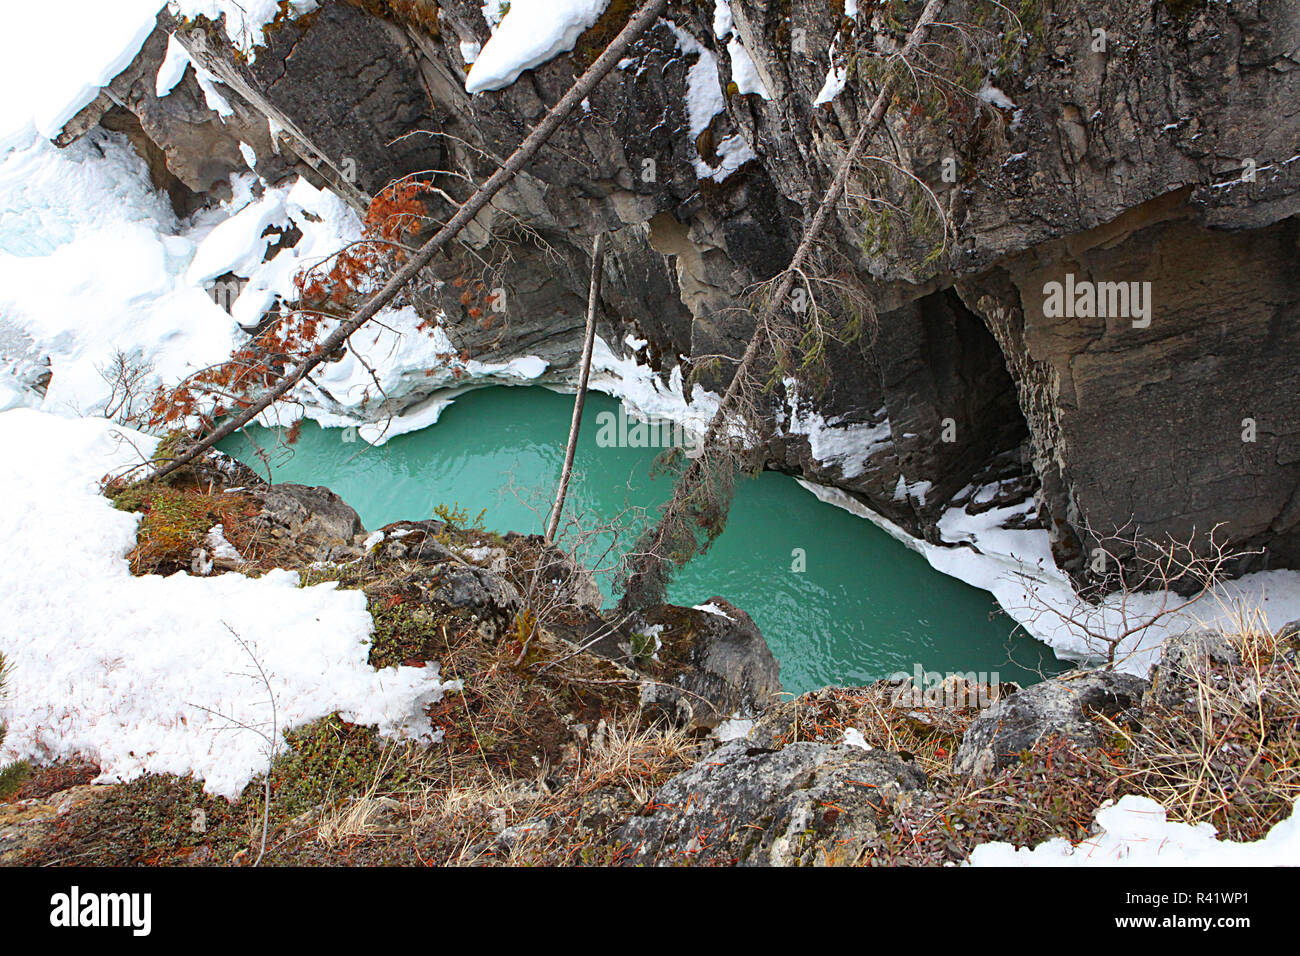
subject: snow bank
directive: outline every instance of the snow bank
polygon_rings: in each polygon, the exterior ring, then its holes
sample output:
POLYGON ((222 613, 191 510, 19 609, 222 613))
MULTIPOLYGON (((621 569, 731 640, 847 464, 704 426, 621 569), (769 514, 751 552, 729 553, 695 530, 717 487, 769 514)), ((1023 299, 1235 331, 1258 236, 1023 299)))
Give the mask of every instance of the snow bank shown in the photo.
MULTIPOLYGON (((27 146, 0 157, 0 409, 31 406, 59 414, 97 414, 109 404, 113 388, 104 375, 118 352, 154 367, 144 386, 175 383, 194 370, 224 361, 246 338, 239 326, 253 327, 279 299, 292 299, 296 273, 323 261, 362 236, 362 221, 341 199, 302 180, 274 189, 261 187, 251 172, 235 177, 233 199, 183 222, 176 219, 165 196, 153 191, 143 162, 122 136, 96 131, 62 151, 31 135, 27 146), (285 229, 292 225, 303 234, 297 244, 264 261, 276 234, 263 235, 269 227, 285 229), (230 273, 242 280, 228 313, 214 300, 215 280, 230 273), (43 396, 31 387, 48 371, 52 375, 43 396)), ((498 363, 459 359, 460 351, 441 329, 423 330, 413 310, 389 308, 351 338, 352 350, 341 361, 324 364, 293 392, 304 403, 270 410, 260 418, 265 425, 289 424, 302 415, 327 426, 354 426, 388 412, 398 417, 360 428, 362 437, 375 443, 431 424, 460 391, 471 385, 529 383, 546 372, 547 362, 529 355, 498 363), (433 388, 449 390, 424 399, 433 388)), ((322 325, 322 338, 338 325, 331 319, 322 325)))
POLYGON ((4 29, 0 39, 0 88, 7 92, 0 100, 0 152, 25 144, 34 131, 44 138, 54 137, 71 118, 97 96, 99 90, 130 64, 153 29, 163 0, 61 0, 54 19, 48 3, 7 3, 4 12, 4 29))
POLYGON ((668 421, 680 424, 687 431, 695 435, 703 435, 720 402, 719 395, 694 384, 689 399, 685 393, 681 366, 673 367, 666 385, 658 373, 637 361, 635 351, 645 343, 629 337, 626 343, 631 351, 627 358, 619 357, 599 335, 594 340, 590 387, 622 401, 632 415, 651 421, 668 421))
MULTIPOLYGON (((358 435, 372 445, 381 445, 395 437, 436 424, 442 412, 464 392, 490 384, 519 385, 532 383, 548 370, 548 362, 533 356, 522 356, 499 364, 464 358, 443 329, 420 330, 422 319, 411 307, 382 312, 379 320, 358 330, 351 338, 352 349, 339 361, 323 365, 313 377, 315 383, 299 391, 309 401, 303 413, 325 427, 356 425, 358 414, 372 417, 384 408, 390 414, 359 427, 358 435)), ((323 336, 336 326, 332 320, 324 325, 323 336)), ((275 415, 294 414, 290 408, 275 415)))
POLYGON ((580 35, 596 23, 608 4, 608 0, 512 0, 506 14, 495 26, 493 34, 474 59, 466 80, 466 90, 471 94, 504 88, 510 85, 526 70, 534 68, 573 48, 580 35))
POLYGON ((121 135, 94 132, 62 151, 37 137, 0 158, 0 326, 9 326, 27 342, 26 350, 8 349, 0 340, 0 383, 0 409, 35 404, 66 415, 103 409, 112 391, 100 370, 109 367, 116 352, 152 361, 156 375, 173 382, 192 369, 225 359, 241 336, 237 326, 204 289, 180 280, 201 237, 212 225, 182 228, 165 197, 153 189, 143 162, 121 135), (53 376, 44 397, 22 386, 37 377, 47 359, 53 376))
POLYGON ((1300 863, 1300 799, 1289 818, 1275 825, 1264 839, 1249 844, 1217 841, 1215 828, 1207 823, 1192 825, 1168 821, 1164 808, 1151 799, 1128 794, 1117 803, 1100 808, 1094 816, 1101 832, 1075 845, 1060 837, 1030 849, 999 842, 980 845, 971 853, 970 866, 1295 866, 1300 863))
POLYGON ((0 707, 10 729, 0 761, 25 756, 43 760, 82 755, 100 763, 103 781, 130 780, 146 772, 196 775, 212 793, 234 797, 266 764, 265 743, 255 732, 233 729, 226 717, 270 731, 270 700, 253 662, 230 631, 238 633, 267 672, 282 730, 338 712, 348 721, 377 725, 386 734, 428 736, 431 729, 422 708, 456 685, 441 682, 436 668, 372 669, 366 661, 372 624, 363 593, 322 585, 300 589, 296 573, 278 570, 256 580, 234 573, 203 578, 187 575, 132 577, 123 556, 133 545, 137 517, 117 511, 95 489, 100 476, 152 452, 154 440, 98 419, 67 419, 26 409, 0 413, 0 445, 15 451, 0 460, 0 539, 7 559, 0 563, 0 648, 14 666, 9 698, 0 707))
MULTIPOLYGON (((1046 530, 1008 530, 1001 525, 1033 508, 1032 502, 971 516, 962 509, 952 508, 937 522, 944 545, 918 540, 844 491, 799 479, 800 484, 820 499, 865 518, 926 558, 934 569, 991 593, 1005 612, 1031 635, 1052 647, 1060 659, 1093 660, 1106 657, 1106 645, 1088 633, 1116 635, 1182 602, 1182 598, 1163 592, 1112 596, 1096 606, 1086 605, 1075 594, 1067 576, 1055 567, 1046 530)), ((1300 571, 1279 570, 1254 573, 1225 583, 1204 598, 1140 631, 1122 644, 1116 661, 1119 670, 1144 677, 1159 658, 1160 646, 1167 637, 1200 627, 1234 628, 1243 610, 1259 609, 1274 628, 1300 618, 1300 571)))

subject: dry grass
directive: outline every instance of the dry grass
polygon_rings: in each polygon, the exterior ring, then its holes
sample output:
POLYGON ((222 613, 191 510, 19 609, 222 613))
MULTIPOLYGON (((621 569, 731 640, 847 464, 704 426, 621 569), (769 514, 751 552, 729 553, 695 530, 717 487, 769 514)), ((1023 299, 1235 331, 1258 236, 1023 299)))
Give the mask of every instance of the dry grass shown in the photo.
MULTIPOLYGON (((869 686, 848 688, 830 687, 779 706, 778 719, 783 726, 776 743, 783 745, 801 740, 839 743, 849 729, 858 729, 866 743, 875 748, 902 754, 915 762, 930 777, 948 775, 957 745, 979 710, 973 706, 939 706, 916 702, 909 685, 881 682, 869 686)), ((974 691, 963 686, 949 697, 957 701, 974 700, 974 691)), ((984 688, 986 699, 996 699, 997 689, 984 688)))
POLYGON ((376 788, 327 817, 318 830, 318 839, 331 847, 346 839, 360 840, 391 833, 393 818, 403 819, 410 834, 439 834, 437 856, 426 861, 440 865, 472 865, 488 863, 571 863, 588 861, 605 833, 596 818, 604 809, 611 824, 640 808, 663 783, 692 764, 706 746, 677 728, 641 725, 639 714, 629 713, 620 718, 598 724, 584 746, 575 747, 571 758, 563 767, 545 767, 532 778, 509 777, 484 765, 464 767, 453 783, 429 782, 416 792, 384 795, 376 788), (497 841, 498 835, 513 826, 508 843, 497 841))
POLYGON ((1169 810, 1171 818, 1191 823, 1210 822, 1218 828, 1221 838, 1242 841, 1258 839, 1289 813, 1300 792, 1300 669, 1296 667, 1297 649, 1291 640, 1272 633, 1259 614, 1243 615, 1234 634, 1225 635, 1239 656, 1240 663, 1221 663, 1204 658, 1191 662, 1185 680, 1165 690, 1166 698, 1146 708, 1139 726, 1127 729, 1106 721, 1120 744, 1126 769, 1119 777, 1124 790, 1150 796, 1169 810))

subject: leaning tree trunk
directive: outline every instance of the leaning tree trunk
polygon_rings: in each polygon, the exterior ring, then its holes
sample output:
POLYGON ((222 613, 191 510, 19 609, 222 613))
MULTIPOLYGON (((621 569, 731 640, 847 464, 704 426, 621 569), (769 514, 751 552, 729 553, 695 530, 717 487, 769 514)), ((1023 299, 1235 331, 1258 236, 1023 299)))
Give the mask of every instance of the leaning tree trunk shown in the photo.
MULTIPOLYGON (((691 506, 687 502, 700 494, 710 476, 710 457, 747 385, 760 353, 765 329, 784 304, 845 189, 849 175, 866 144, 887 113, 895 82, 895 71, 888 72, 869 113, 840 164, 774 294, 759 311, 754 332, 731 381, 707 427, 701 446, 703 453, 692 460, 679 479, 655 526, 643 535, 629 556, 620 609, 627 612, 662 599, 674 566, 684 559, 667 553, 680 542, 680 523, 691 506)), ((929 0, 895 59, 905 61, 917 51, 944 5, 946 0, 929 0)), ((727 503, 720 499, 711 504, 725 518, 727 503)), ((712 534, 716 534, 720 525, 714 524, 712 534)))
POLYGON ((314 368, 343 345, 349 337, 387 305, 446 244, 451 241, 534 156, 567 118, 621 59, 631 44, 655 22, 667 4, 667 0, 647 0, 605 50, 489 179, 458 210, 448 223, 419 249, 378 292, 364 303, 353 316, 323 340, 314 352, 259 399, 153 473, 153 478, 161 478, 183 466, 254 419, 265 409, 295 386, 314 368))
POLYGON ((573 466, 588 386, 594 343, 596 319, 604 254, 605 234, 600 232, 594 240, 583 352, 578 385, 564 463, 560 479, 545 535, 547 541, 553 543, 561 518, 573 466))

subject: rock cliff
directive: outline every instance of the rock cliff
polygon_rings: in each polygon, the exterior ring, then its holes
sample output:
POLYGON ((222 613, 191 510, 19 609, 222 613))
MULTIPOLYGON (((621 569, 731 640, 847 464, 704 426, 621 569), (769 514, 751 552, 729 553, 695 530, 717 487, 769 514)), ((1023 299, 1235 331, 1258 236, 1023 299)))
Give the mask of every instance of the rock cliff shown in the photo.
MULTIPOLYGON (((871 297, 877 319, 857 340, 831 349, 825 389, 774 404, 768 464, 843 488, 914 535, 938 540, 937 519, 992 484, 1000 501, 1035 495, 1059 565, 1084 582, 1096 536, 1124 527, 1154 539, 1224 524, 1234 546, 1259 552, 1234 570, 1300 566, 1300 331, 1300 220, 1300 8, 1286 0, 1215 3, 1028 0, 1010 22, 991 4, 953 0, 927 62, 945 81, 898 94, 872 158, 855 176, 822 258, 871 297), (1051 282, 1133 292, 1129 309, 1052 308, 1051 282)), ((454 344, 479 358, 539 355, 563 381, 579 354, 591 235, 608 230, 601 336, 660 372, 680 367, 714 389, 728 374, 703 357, 738 355, 753 329, 745 292, 782 269, 873 94, 872 54, 888 50, 910 15, 901 3, 677 3, 474 228, 473 241, 435 264, 437 278, 478 277, 510 293, 504 321, 483 329, 448 282, 440 303, 454 344), (699 91, 715 74, 723 108, 700 128, 699 91)), ((134 63, 64 133, 69 138, 97 123, 127 132, 182 212, 220 192, 248 143, 266 180, 297 172, 338 191, 359 209, 390 180, 424 170, 454 197, 503 159, 620 27, 632 4, 615 0, 575 47, 498 92, 466 93, 466 58, 491 35, 477 0, 352 0, 272 22, 252 57, 232 46, 221 24, 160 16, 159 28, 134 63), (170 31, 217 78, 234 114, 221 120, 204 106, 192 68, 174 93, 159 99, 152 83, 170 31)))

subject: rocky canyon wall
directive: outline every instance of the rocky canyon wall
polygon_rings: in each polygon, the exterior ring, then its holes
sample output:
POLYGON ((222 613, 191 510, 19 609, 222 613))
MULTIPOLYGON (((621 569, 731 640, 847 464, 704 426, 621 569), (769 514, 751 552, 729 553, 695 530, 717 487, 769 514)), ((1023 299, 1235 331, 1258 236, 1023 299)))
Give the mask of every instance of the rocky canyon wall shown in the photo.
MULTIPOLYGON (((832 347, 824 389, 783 397, 773 411, 769 464, 845 489, 913 534, 938 540, 937 520, 951 507, 1009 502, 1035 494, 1059 564, 1083 581, 1097 536, 1125 528, 1154 539, 1222 526, 1236 548, 1258 552, 1234 570, 1300 566, 1300 220, 1300 4, 1287 0, 1224 3, 1025 0, 1010 31, 986 3, 952 1, 932 40, 927 64, 948 82, 900 89, 869 162, 855 173, 823 258, 868 294, 878 314, 858 339, 832 347), (1110 282, 1147 297, 1141 309, 1054 308, 1047 290, 1068 281, 1071 289, 1110 282)), ((677 3, 470 231, 471 242, 433 265, 439 279, 469 277, 508 289, 510 307, 495 325, 475 321, 450 282, 440 303, 452 341, 477 357, 541 356, 562 380, 578 358, 592 235, 609 231, 600 335, 660 370, 701 371, 701 384, 717 389, 727 365, 699 369, 702 356, 739 356, 753 328, 745 293, 783 268, 874 93, 872 64, 911 18, 904 4, 735 0, 729 5, 677 3), (723 108, 701 125, 699 90, 715 78, 723 108), (817 106, 839 65, 844 90, 817 106)), ((574 47, 498 92, 466 93, 466 58, 491 35, 477 0, 336 0, 303 17, 277 19, 251 57, 232 46, 221 24, 163 17, 138 60, 68 127, 67 138, 99 123, 129 134, 181 212, 215 196, 249 144, 267 181, 297 173, 330 186, 359 209, 391 180, 426 170, 453 197, 489 175, 625 22, 632 4, 617 0, 574 47), (170 32, 219 80, 233 112, 222 120, 206 108, 192 68, 174 93, 159 99, 152 86, 170 32)))

